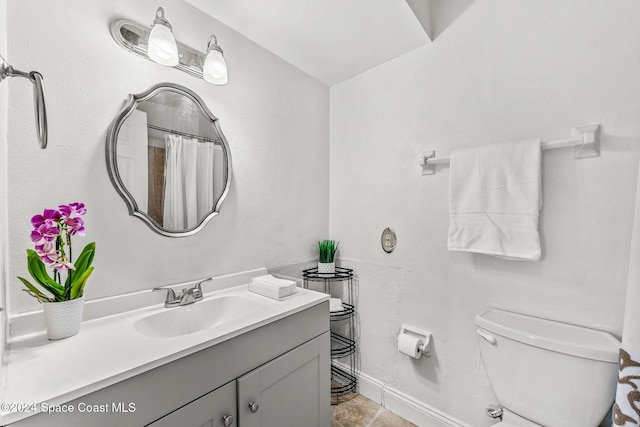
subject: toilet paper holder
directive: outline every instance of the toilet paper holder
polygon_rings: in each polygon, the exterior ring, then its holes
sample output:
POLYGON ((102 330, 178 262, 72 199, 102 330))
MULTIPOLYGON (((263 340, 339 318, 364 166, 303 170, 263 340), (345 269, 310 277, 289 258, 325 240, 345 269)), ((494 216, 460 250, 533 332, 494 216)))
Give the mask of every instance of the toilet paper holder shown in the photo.
POLYGON ((430 357, 430 348, 432 336, 432 333, 429 331, 411 326, 406 324, 402 324, 398 338, 403 334, 412 336, 418 338, 423 344, 419 348, 422 356, 430 357))

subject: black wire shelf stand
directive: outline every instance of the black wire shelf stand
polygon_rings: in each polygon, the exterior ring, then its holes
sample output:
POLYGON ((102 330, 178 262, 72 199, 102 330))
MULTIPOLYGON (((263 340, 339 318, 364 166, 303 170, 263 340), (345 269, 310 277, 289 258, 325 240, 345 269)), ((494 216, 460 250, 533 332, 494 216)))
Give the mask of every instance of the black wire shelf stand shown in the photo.
POLYGON ((351 398, 357 393, 356 358, 357 345, 355 337, 355 314, 353 280, 354 276, 352 269, 341 267, 335 267, 335 273, 319 273, 317 267, 303 270, 304 287, 308 289, 314 282, 321 287, 323 292, 332 296, 339 296, 341 300, 341 309, 330 310, 331 332, 330 336, 331 346, 331 404, 335 405, 351 398))

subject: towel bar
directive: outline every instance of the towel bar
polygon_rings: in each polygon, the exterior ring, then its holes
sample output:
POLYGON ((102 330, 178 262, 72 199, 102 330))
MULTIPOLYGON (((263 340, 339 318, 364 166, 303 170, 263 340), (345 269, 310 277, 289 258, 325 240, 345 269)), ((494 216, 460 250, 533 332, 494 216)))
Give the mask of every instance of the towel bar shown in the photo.
POLYGON ((47 115, 46 111, 44 90, 43 85, 43 77, 38 71, 25 72, 15 69, 5 61, 0 54, 0 82, 7 77, 21 77, 29 79, 34 84, 33 91, 34 107, 36 127, 37 138, 40 148, 44 150, 47 146, 48 132, 47 115))
MULTIPOLYGON (((574 147, 574 159, 582 159, 600 156, 600 138, 599 134, 600 124, 577 127, 573 129, 573 137, 569 139, 544 142, 541 143, 541 149, 545 150, 569 147, 574 147)), ((449 157, 435 157, 435 151, 423 152, 420 157, 419 164, 422 168, 422 175, 435 175, 435 166, 439 164, 447 164, 451 161, 449 157)))

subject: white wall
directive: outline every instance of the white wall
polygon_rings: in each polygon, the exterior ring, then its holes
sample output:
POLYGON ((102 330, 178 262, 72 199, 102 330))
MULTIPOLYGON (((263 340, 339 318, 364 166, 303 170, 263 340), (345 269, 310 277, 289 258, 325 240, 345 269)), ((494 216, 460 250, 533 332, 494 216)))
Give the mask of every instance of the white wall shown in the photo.
MULTIPOLYGON (((7 277, 7 259, 6 255, 8 238, 7 219, 7 194, 6 179, 3 172, 0 172, 2 178, 0 181, 0 307, 4 307, 7 277)), ((0 171, 7 171, 7 112, 8 82, 0 82, 0 171)), ((0 53, 8 62, 7 53, 6 25, 7 21, 6 8, 6 2, 0 2, 0 53)), ((0 343, 4 352, 5 330, 5 325, 6 310, 0 313, 0 343)))
POLYGON ((361 369, 372 377, 475 426, 489 425, 482 408, 495 401, 479 361, 473 327, 473 315, 492 305, 620 332, 638 163, 637 143, 640 138, 640 45, 636 43, 640 12, 637 1, 478 0, 439 35, 435 42, 331 88, 330 116, 328 89, 236 33, 178 0, 167 0, 163 5, 178 39, 202 50, 210 33, 215 33, 226 54, 231 82, 225 87, 214 87, 188 75, 130 55, 115 44, 108 31, 109 20, 119 16, 150 24, 157 4, 149 1, 100 0, 53 2, 10 0, 6 6, 8 45, 3 52, 19 69, 40 71, 45 78, 50 130, 49 148, 41 151, 36 144, 30 83, 19 78, 0 84, 0 162, 6 146, 8 167, 0 170, 8 189, 8 253, 1 260, 8 265, 8 300, 12 314, 39 308, 20 288, 14 276, 27 275, 23 251, 31 247, 29 218, 43 208, 78 200, 88 204, 87 236, 75 243, 98 242, 96 270, 86 291, 89 298, 120 294, 161 284, 258 267, 285 265, 314 257, 314 240, 330 236, 340 241, 342 260, 357 271, 361 369), (198 235, 176 240, 157 235, 130 215, 108 179, 104 157, 106 130, 130 93, 138 93, 161 81, 179 82, 200 94, 220 120, 233 155, 233 187, 218 216, 198 235), (568 150, 546 151, 543 157, 544 206, 541 223, 544 259, 539 263, 519 263, 446 251, 448 169, 441 166, 435 176, 422 177, 416 160, 422 151, 434 149, 443 156, 457 148, 538 136, 548 140, 569 137, 571 127, 595 123, 603 124, 603 155, 596 159, 573 161, 568 150), (395 336, 402 321, 434 331, 433 357, 414 362, 395 352, 395 336), (379 248, 380 232, 388 225, 398 232, 398 249, 388 256, 379 248), (8 92, 8 139, 4 141, 3 113, 8 92))
POLYGON ((35 137, 31 85, 26 81, 12 81, 9 103, 8 171, 1 173, 8 183, 9 233, 9 301, 11 314, 39 308, 38 304, 23 292, 15 276, 26 276, 25 250, 30 247, 30 217, 46 208, 78 200, 87 204, 86 237, 73 241, 78 246, 97 241, 95 271, 85 291, 89 299, 130 292, 156 286, 266 266, 277 266, 312 258, 315 253, 315 240, 328 234, 329 89, 237 33, 180 0, 166 0, 162 5, 179 41, 204 51, 210 34, 215 33, 225 53, 230 77, 228 86, 216 87, 172 68, 163 67, 128 53, 113 42, 108 25, 113 18, 126 18, 146 25, 152 22, 158 3, 150 1, 103 0, 75 0, 56 2, 10 0, 8 4, 8 50, 12 63, 26 70, 38 70, 44 76, 49 118, 49 146, 45 151, 38 148, 35 137), (233 163, 233 186, 218 215, 196 236, 176 239, 157 235, 138 219, 128 215, 125 204, 108 179, 104 152, 107 129, 130 93, 139 93, 160 82, 175 82, 198 92, 219 120, 230 145, 233 163))
POLYGON ((634 0, 615 1, 477 0, 430 45, 416 50, 331 88, 331 148, 330 237, 340 241, 342 261, 357 272, 361 371, 383 383, 474 426, 490 426, 483 408, 496 401, 480 362, 473 321, 476 314, 493 306, 600 328, 621 334, 640 140, 640 44, 636 43, 640 21, 640 4, 634 0), (574 161, 568 148, 543 153, 544 204, 540 224, 544 260, 537 263, 505 261, 481 255, 447 252, 446 245, 448 222, 448 166, 439 167, 435 176, 421 176, 417 158, 423 151, 434 150, 444 157, 457 148, 535 137, 547 140, 570 138, 572 127, 597 123, 602 125, 602 154, 599 158, 574 161), (434 337, 433 357, 414 361, 396 352, 396 335, 402 322, 432 330, 434 337), (387 225, 398 233, 398 247, 391 255, 381 251, 380 234, 387 225))

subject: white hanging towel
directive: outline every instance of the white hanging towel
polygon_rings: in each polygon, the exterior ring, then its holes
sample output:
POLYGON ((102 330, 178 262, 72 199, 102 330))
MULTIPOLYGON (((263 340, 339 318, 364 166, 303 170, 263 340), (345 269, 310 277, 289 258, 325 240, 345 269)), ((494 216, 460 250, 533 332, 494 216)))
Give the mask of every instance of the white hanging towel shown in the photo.
POLYGON ((519 260, 540 260, 541 254, 538 226, 539 211, 542 205, 541 178, 541 157, 540 140, 532 140, 494 144, 479 147, 453 151, 451 155, 449 204, 450 220, 448 239, 448 250, 472 252, 519 260))

